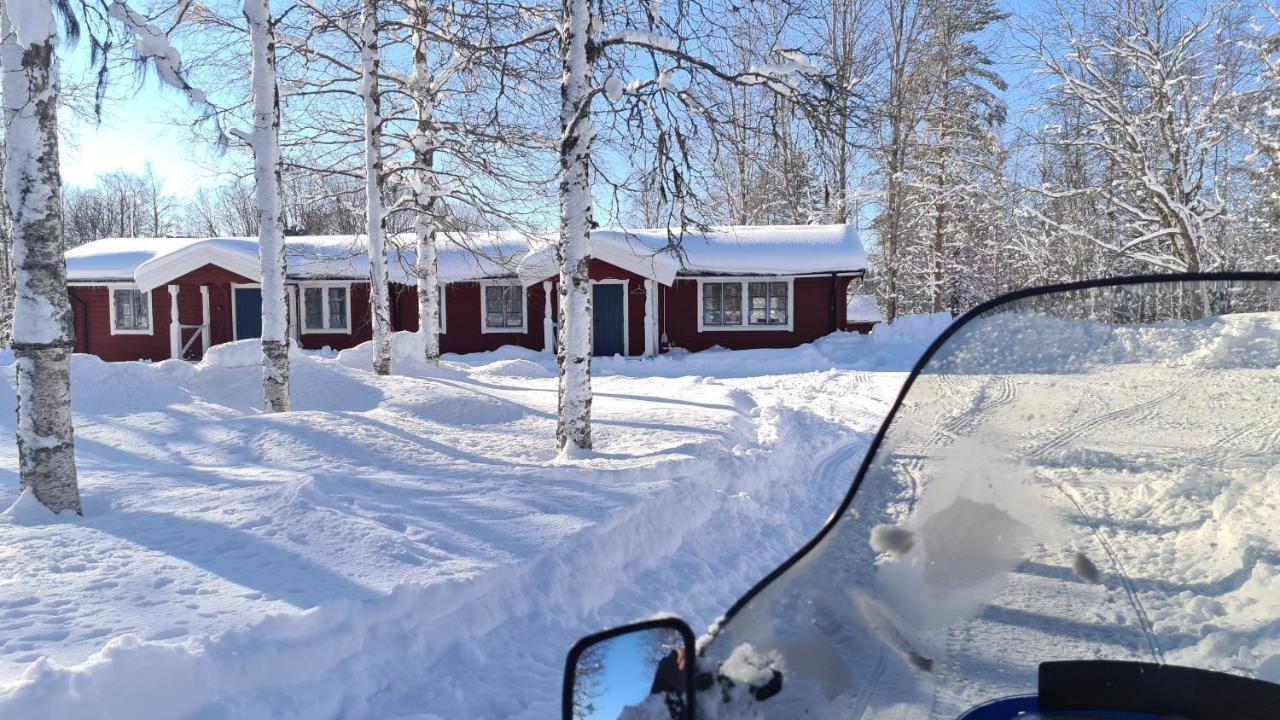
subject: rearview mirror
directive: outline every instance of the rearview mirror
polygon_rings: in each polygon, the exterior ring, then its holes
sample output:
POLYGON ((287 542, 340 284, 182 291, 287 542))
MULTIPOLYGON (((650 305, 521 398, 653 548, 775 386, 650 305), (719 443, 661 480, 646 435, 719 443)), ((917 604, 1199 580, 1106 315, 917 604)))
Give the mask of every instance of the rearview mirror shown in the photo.
POLYGON ((692 720, 695 648, 692 630, 680 619, 668 618, 627 625, 583 638, 571 648, 566 662, 562 714, 564 720, 692 720))

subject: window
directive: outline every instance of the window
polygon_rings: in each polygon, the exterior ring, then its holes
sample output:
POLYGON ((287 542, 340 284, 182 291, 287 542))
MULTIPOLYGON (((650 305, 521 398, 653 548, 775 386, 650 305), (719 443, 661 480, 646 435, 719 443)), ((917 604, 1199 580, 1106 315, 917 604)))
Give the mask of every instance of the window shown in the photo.
POLYGON ((741 283, 737 282, 710 282, 702 284, 703 316, 703 324, 712 326, 735 325, 741 325, 742 319, 742 306, 741 283))
POLYGON ((747 330, 752 329, 791 330, 791 290, 793 279, 789 278, 726 278, 699 282, 699 330, 747 330))
POLYGON ((332 332, 350 332, 350 316, 349 287, 345 285, 303 286, 303 333, 332 332))
POLYGON ((523 332, 525 327, 524 318, 525 292, 520 284, 482 284, 483 322, 483 331, 488 332, 523 332))
POLYGON ((749 282, 748 286, 749 308, 749 324, 754 325, 786 325, 788 321, 788 282, 749 282))
POLYGON ((151 334, 151 312, 148 293, 144 293, 138 289, 126 288, 111 288, 112 308, 112 334, 151 334))

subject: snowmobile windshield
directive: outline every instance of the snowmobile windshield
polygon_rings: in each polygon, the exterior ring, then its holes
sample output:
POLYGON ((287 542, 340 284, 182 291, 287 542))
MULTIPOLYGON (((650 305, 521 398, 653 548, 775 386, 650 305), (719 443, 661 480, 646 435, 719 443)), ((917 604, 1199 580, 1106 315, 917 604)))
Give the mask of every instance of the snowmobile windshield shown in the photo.
MULTIPOLYGON (((1058 660, 1131 660, 1187 666, 1280 682, 1280 282, 1258 278, 1134 282, 1029 295, 990 306, 967 317, 928 355, 872 449, 854 495, 817 542, 730 614, 703 655, 729 679, 782 673, 782 691, 762 702, 745 698, 753 718, 955 718, 992 697, 1035 693, 1039 663, 1058 660)), ((713 703, 737 703, 726 688, 713 703)))

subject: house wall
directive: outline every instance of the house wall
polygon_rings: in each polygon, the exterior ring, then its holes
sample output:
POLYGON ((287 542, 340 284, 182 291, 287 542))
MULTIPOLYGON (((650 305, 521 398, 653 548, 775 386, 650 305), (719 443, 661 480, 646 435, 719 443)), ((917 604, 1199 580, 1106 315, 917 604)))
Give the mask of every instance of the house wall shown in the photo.
MULTIPOLYGON (((296 335, 299 345, 306 349, 320 349, 328 347, 334 350, 346 349, 372 339, 372 332, 369 282, 352 282, 350 286, 349 302, 350 306, 350 332, 300 332, 296 335)), ((303 313, 303 293, 299 285, 297 291, 298 313, 303 313)))
MULTIPOLYGON (((540 352, 543 348, 544 293, 541 284, 527 288, 525 308, 526 332, 482 332, 481 283, 477 282, 448 283, 444 289, 445 331, 441 336, 441 352, 462 354, 495 350, 505 345, 515 345, 540 352)), ((398 316, 397 329, 415 332, 419 329, 416 287, 398 286, 391 291, 397 308, 393 315, 398 316)))
POLYGON ((845 299, 850 277, 800 277, 793 281, 792 330, 762 330, 698 331, 699 287, 696 278, 678 278, 673 286, 661 288, 659 294, 660 331, 667 334, 667 347, 678 347, 693 351, 719 346, 730 349, 785 348, 811 342, 835 330, 870 331, 871 324, 849 324, 845 318, 845 299), (835 315, 833 324, 832 312, 833 301, 835 315))
MULTIPOLYGON (((73 311, 75 335, 75 352, 89 352, 109 361, 169 359, 170 296, 166 285, 151 291, 149 298, 152 309, 152 325, 150 334, 112 334, 110 293, 107 285, 69 287, 68 292, 73 311)), ((230 282, 249 283, 248 279, 213 265, 207 265, 172 281, 179 286, 179 320, 182 324, 201 325, 203 315, 200 285, 210 285, 211 343, 218 344, 232 340, 231 322, 230 282)), ((196 330, 185 330, 183 336, 184 344, 196 330)), ((197 340, 193 351, 198 358, 200 344, 197 340)))
MULTIPOLYGON (((756 330, 698 332, 698 284, 694 278, 678 278, 672 287, 658 286, 659 338, 665 332, 667 340, 662 349, 673 347, 701 350, 716 346, 734 349, 790 347, 813 341, 835 330, 870 331, 871 323, 847 323, 845 299, 850 278, 811 277, 794 279, 793 323, 790 331, 756 330), (835 299, 833 328, 832 309, 833 291, 835 299)), ((104 285, 70 287, 76 334, 76 352, 91 352, 107 360, 168 360, 170 297, 165 286, 152 291, 152 333, 145 335, 111 335, 109 289, 104 285)), ((441 336, 441 352, 462 354, 495 350, 504 345, 515 345, 538 351, 544 350, 544 292, 541 282, 529 287, 526 294, 526 331, 491 333, 482 332, 481 282, 462 282, 445 285, 446 332, 441 336)), ((179 317, 182 324, 197 325, 202 321, 200 285, 209 285, 212 343, 219 344, 233 340, 231 284, 252 281, 212 265, 207 265, 174 281, 179 287, 179 317)), ((645 279, 637 274, 598 260, 591 263, 591 280, 627 280, 628 349, 631 356, 643 355, 645 330, 645 279)), ((368 282, 352 282, 351 287, 351 333, 308 333, 298 335, 302 348, 349 348, 372 339, 368 282)), ((392 283, 392 328, 416 332, 418 325, 416 288, 392 283)), ((553 319, 558 322, 558 282, 552 281, 553 319)), ((194 331, 187 330, 183 337, 184 343, 194 331)))

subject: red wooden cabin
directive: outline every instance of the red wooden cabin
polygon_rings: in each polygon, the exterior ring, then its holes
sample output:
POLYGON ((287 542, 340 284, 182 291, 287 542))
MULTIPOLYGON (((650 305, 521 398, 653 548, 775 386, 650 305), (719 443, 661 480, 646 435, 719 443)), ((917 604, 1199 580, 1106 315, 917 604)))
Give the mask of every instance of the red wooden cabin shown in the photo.
MULTIPOLYGON (((651 355, 673 348, 700 350, 716 346, 734 349, 793 347, 838 330, 868 331, 873 323, 847 314, 849 282, 865 273, 865 254, 851 225, 730 227, 701 230, 595 230, 592 236, 593 326, 596 355, 651 355), (665 250, 678 244, 679 255, 665 250)), ((256 238, 128 238, 100 240, 67 252, 69 291, 75 319, 77 352, 93 353, 107 360, 198 359, 210 345, 258 336, 261 327, 256 238)), ((516 345, 542 351, 553 347, 558 306, 554 249, 544 239, 508 232, 441 235, 438 266, 442 288, 442 352, 469 353, 516 345)), ((301 347, 344 349, 371 339, 367 266, 360 237, 287 237, 290 332, 301 347)), ((392 326, 398 330, 418 330, 412 238, 392 238, 392 326)))

